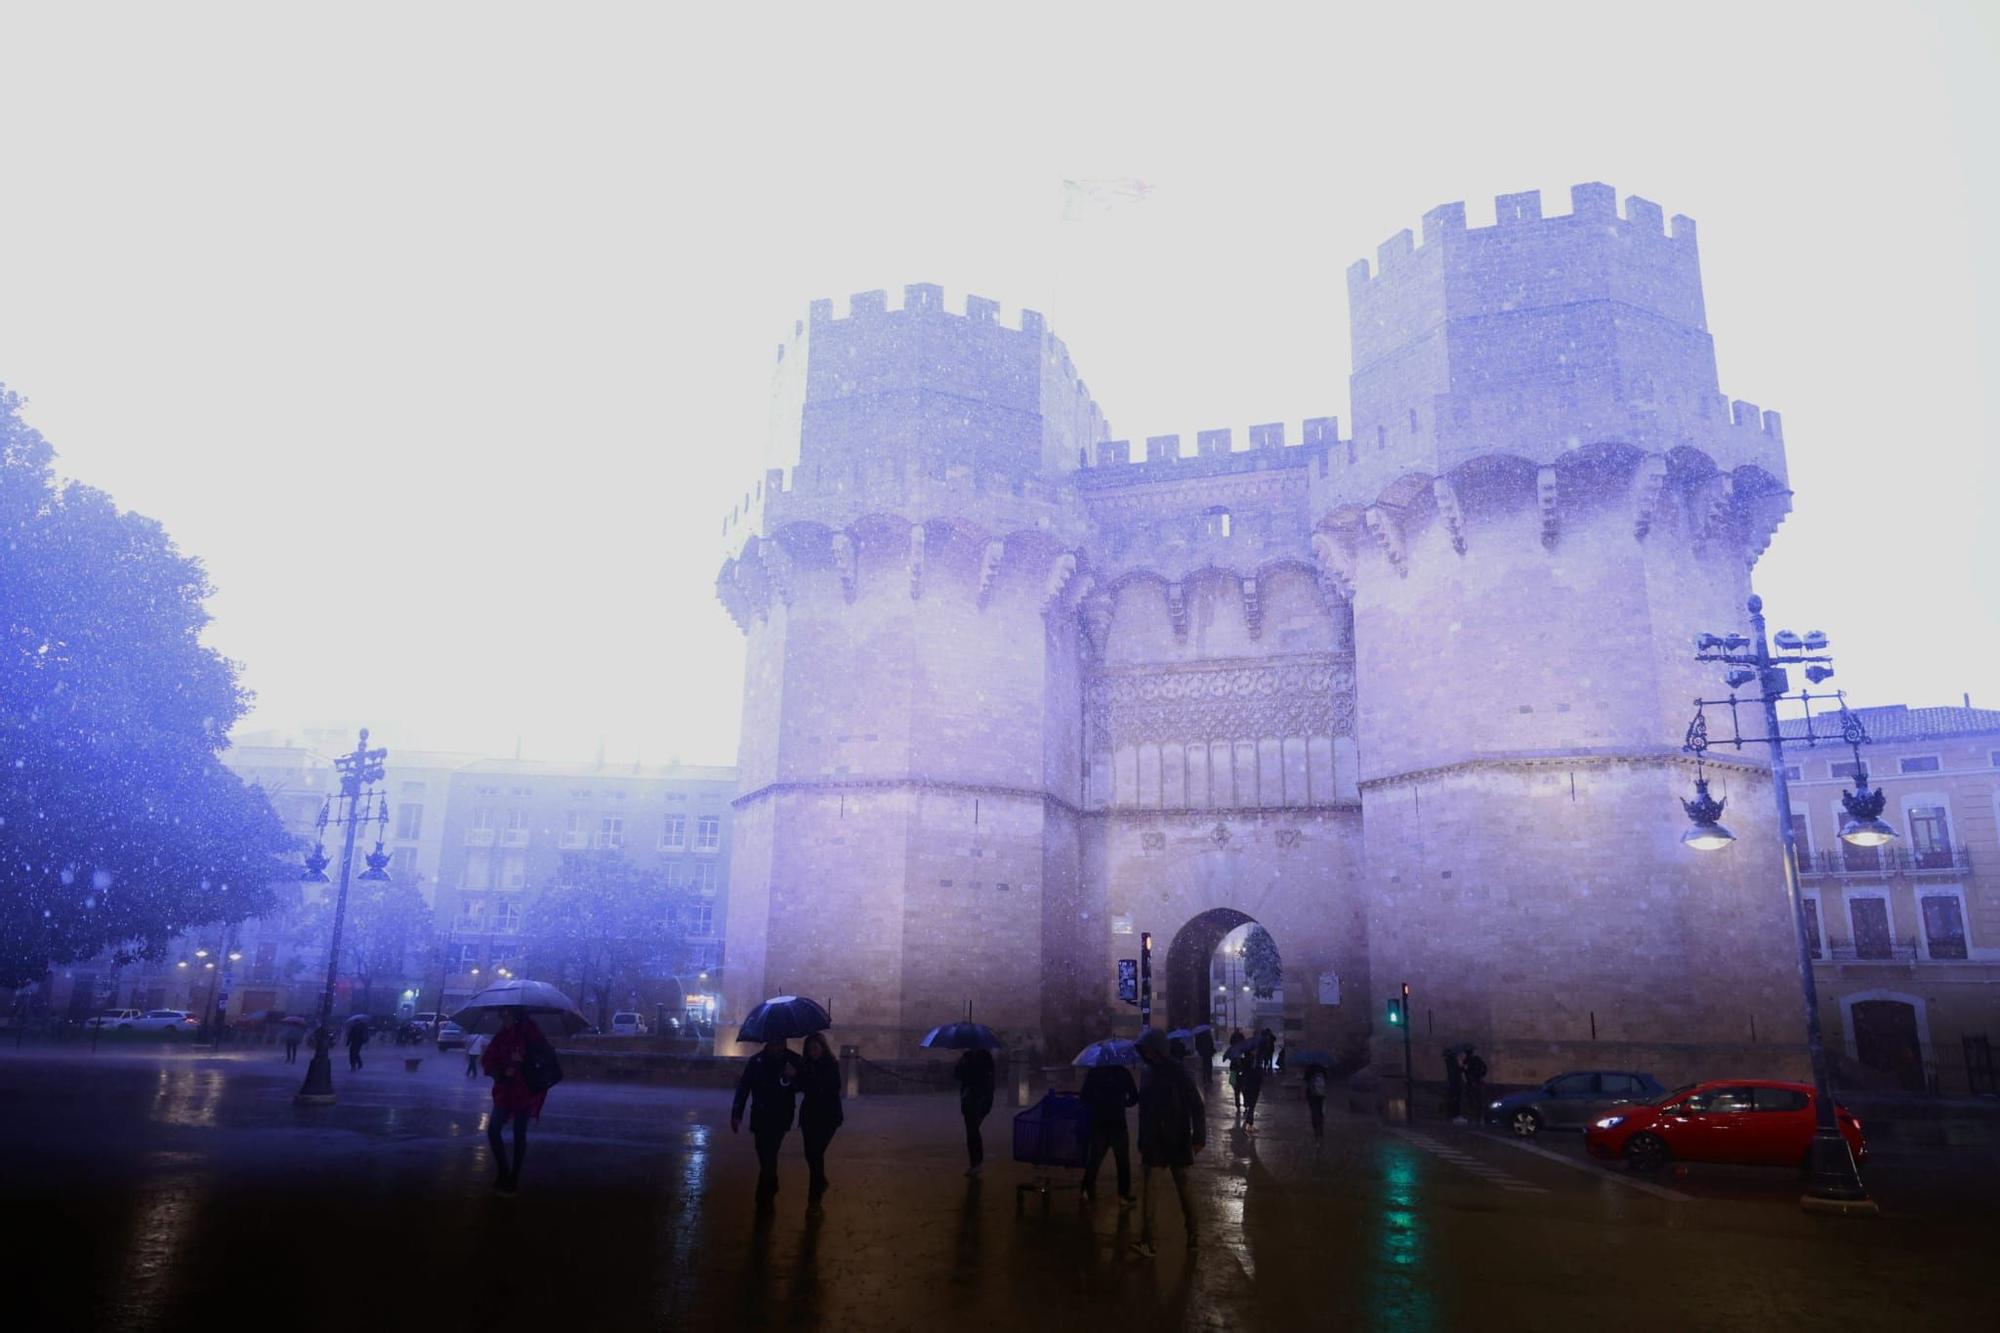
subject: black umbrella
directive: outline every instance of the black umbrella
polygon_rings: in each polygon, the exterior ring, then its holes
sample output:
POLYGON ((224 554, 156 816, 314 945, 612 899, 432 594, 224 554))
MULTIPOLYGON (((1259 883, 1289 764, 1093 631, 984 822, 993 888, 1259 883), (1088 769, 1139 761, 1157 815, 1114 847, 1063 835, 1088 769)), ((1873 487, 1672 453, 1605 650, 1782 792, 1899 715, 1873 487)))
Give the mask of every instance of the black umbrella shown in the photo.
POLYGON ((831 1028, 831 1019, 825 1009, 816 1002, 804 997, 787 995, 772 997, 754 1007, 743 1021, 737 1037, 738 1042, 759 1043, 805 1036, 831 1028))
POLYGON ((1000 1050, 1003 1046, 996 1034, 985 1025, 968 1021, 959 1021, 934 1027, 919 1043, 924 1048, 1000 1050))

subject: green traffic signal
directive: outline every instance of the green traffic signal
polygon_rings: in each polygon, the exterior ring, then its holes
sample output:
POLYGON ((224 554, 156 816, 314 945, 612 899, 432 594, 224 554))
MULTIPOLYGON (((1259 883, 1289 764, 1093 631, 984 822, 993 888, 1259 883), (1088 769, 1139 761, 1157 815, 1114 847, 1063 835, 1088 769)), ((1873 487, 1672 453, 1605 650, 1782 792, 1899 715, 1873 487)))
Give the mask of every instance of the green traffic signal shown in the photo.
POLYGON ((1403 1022, 1403 1012, 1401 999, 1391 998, 1387 1000, 1387 1015, 1388 1023, 1392 1026, 1401 1026, 1403 1022))

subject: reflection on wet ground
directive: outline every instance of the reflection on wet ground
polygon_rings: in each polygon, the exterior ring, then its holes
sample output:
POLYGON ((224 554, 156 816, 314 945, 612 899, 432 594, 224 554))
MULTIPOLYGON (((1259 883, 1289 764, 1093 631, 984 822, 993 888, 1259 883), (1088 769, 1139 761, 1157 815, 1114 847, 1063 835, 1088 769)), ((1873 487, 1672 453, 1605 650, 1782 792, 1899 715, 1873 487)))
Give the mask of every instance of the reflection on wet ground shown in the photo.
MULTIPOLYGON (((1134 1255, 1138 1218, 1110 1196, 1086 1208, 1074 1189, 1019 1195, 1027 1170, 991 1157, 984 1180, 966 1181, 956 1103, 946 1096, 855 1100, 828 1159, 832 1187, 822 1212, 807 1211, 799 1139, 787 1139, 777 1206, 756 1210, 751 1139, 729 1133, 725 1092, 564 1083, 532 1135, 521 1197, 496 1198, 482 1128, 488 1100, 454 1060, 336 1075, 339 1103, 327 1109, 291 1105, 298 1072, 268 1059, 182 1055, 49 1056, 0 1054, 0 1111, 7 1123, 0 1197, 10 1217, 36 1219, 9 1247, 35 1316, 19 1328, 175 1328, 266 1316, 293 1328, 485 1328, 502 1319, 602 1328, 814 1327, 831 1329, 1146 1328, 1551 1329, 1569 1324, 1716 1327, 1754 1309, 1760 1327, 1874 1327, 1891 1308, 1905 1321, 1976 1325, 1985 1309, 1978 1269, 1961 1256, 1991 1238, 1992 1162, 1919 1163, 1877 1183, 1891 1215, 1874 1224, 1803 1217, 1788 1179, 1711 1172, 1652 1195, 1469 1131, 1431 1125, 1415 1140, 1355 1118, 1333 1118, 1324 1146, 1312 1142, 1294 1092, 1280 1083, 1248 1137, 1221 1110, 1194 1174, 1207 1242, 1195 1253, 1181 1247, 1177 1205, 1165 1201, 1157 1259, 1134 1255)), ((987 1125, 989 1145, 1006 1143, 1004 1108, 987 1125)))

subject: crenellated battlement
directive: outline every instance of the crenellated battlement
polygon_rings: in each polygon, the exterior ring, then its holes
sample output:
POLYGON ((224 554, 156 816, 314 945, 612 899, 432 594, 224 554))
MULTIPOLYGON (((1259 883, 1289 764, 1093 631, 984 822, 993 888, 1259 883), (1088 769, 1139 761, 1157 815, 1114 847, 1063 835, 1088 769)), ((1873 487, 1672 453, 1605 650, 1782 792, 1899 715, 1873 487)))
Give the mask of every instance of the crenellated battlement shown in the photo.
POLYGON ((1365 290, 1370 283, 1461 240, 1490 238, 1518 239, 1521 228, 1541 226, 1567 232, 1581 226, 1606 227, 1628 239, 1658 238, 1666 245, 1684 248, 1692 254, 1696 244, 1696 224, 1692 218, 1676 213, 1668 225, 1661 205, 1635 195, 1627 196, 1621 216, 1614 187, 1593 181, 1571 187, 1571 212, 1544 216, 1540 190, 1495 196, 1493 225, 1468 228, 1465 202, 1443 204, 1422 215, 1421 244, 1409 228, 1395 233, 1378 246, 1373 271, 1367 259, 1356 260, 1347 271, 1350 293, 1365 290))
POLYGON ((1100 441, 1091 451, 1089 462, 1077 478, 1079 485, 1113 484, 1115 474, 1127 481, 1135 468, 1197 475, 1215 470, 1219 460, 1229 460, 1228 471, 1244 471, 1267 467, 1299 467, 1306 458, 1318 456, 1338 442, 1339 421, 1335 416, 1304 419, 1297 441, 1289 439, 1285 422, 1258 423, 1245 428, 1240 440, 1234 428, 1212 428, 1194 432, 1192 452, 1183 445, 1183 436, 1177 433, 1145 437, 1137 450, 1129 439, 1100 441))

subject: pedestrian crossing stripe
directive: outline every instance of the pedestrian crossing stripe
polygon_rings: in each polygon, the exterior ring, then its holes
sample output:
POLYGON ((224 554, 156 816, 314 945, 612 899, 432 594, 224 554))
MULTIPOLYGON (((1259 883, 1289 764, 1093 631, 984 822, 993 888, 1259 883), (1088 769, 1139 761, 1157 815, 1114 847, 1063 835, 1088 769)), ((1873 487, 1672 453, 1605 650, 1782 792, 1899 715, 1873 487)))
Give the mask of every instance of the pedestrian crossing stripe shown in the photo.
POLYGON ((1428 1136, 1407 1131, 1396 1130, 1397 1136, 1477 1177, 1486 1183, 1496 1185, 1510 1192, 1545 1195, 1550 1192, 1546 1188, 1528 1184, 1493 1166, 1455 1148, 1450 1147, 1428 1136))

